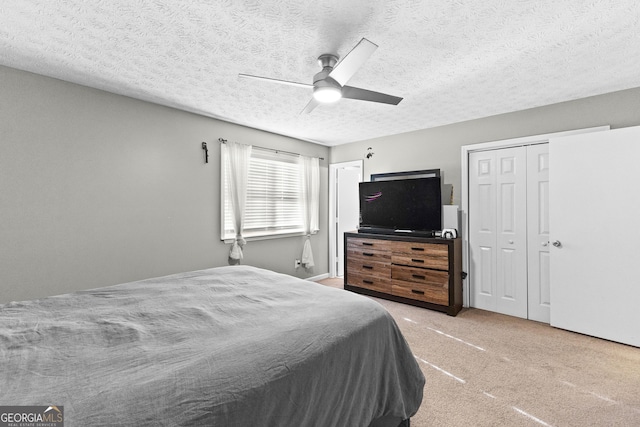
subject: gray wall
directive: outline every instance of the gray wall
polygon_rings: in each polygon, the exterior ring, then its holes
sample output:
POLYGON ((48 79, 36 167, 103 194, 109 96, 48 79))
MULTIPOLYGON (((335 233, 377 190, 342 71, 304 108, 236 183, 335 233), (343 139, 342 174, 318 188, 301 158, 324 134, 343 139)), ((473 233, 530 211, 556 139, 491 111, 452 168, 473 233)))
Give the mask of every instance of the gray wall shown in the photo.
POLYGON ((640 125, 640 89, 633 89, 559 104, 329 148, 236 125, 0 66, 0 301, 21 300, 213 266, 226 265, 229 246, 219 241, 219 154, 217 137, 326 158, 321 164, 321 232, 311 238, 317 267, 310 271, 293 268, 293 260, 300 257, 304 238, 298 237, 253 241, 246 246, 244 263, 306 278, 328 272, 328 163, 364 159, 365 174, 435 168, 442 169, 445 182, 454 185, 454 203, 460 204, 460 146, 470 144, 608 124, 615 128, 640 125), (210 145, 210 164, 203 164, 202 140, 210 145), (375 153, 371 159, 365 158, 369 146, 375 153))
POLYGON ((568 130, 606 125, 616 128, 640 125, 640 88, 636 88, 588 98, 541 107, 428 129, 386 137, 351 143, 331 148, 331 163, 364 159, 364 168, 365 180, 369 179, 370 174, 438 168, 442 171, 445 183, 452 184, 454 188, 454 204, 460 205, 461 175, 461 147, 465 145, 568 130), (369 146, 375 154, 369 159, 365 158, 369 146))
MULTIPOLYGON (((220 241, 219 150, 218 137, 325 158, 321 163, 321 225, 327 225, 329 148, 244 127, 0 66, 0 302, 28 299, 184 271, 228 264, 229 246, 220 241), (208 141, 211 162, 204 164, 201 141, 208 141)), ((294 268, 294 258, 300 258, 304 240, 302 236, 249 242, 245 249, 244 264, 259 266, 302 277, 316 276, 328 272, 328 230, 323 226, 320 233, 311 238, 317 267, 309 271, 294 268)))

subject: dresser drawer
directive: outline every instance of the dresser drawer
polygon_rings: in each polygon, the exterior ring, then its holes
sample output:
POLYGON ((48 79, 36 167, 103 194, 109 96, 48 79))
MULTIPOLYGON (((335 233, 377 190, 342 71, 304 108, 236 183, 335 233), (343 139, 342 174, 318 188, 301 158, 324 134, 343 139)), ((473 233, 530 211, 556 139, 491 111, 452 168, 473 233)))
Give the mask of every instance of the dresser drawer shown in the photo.
POLYGON ((433 270, 394 265, 391 266, 391 278, 394 279, 409 282, 427 284, 442 287, 446 289, 448 288, 449 278, 449 273, 445 271, 433 270))
POLYGON ((414 242, 390 241, 391 250, 396 253, 415 254, 424 256, 443 257, 448 257, 448 246, 445 244, 414 242))
POLYGON ((347 258, 350 259, 357 260, 361 262, 375 262, 391 264, 391 253, 387 251, 381 251, 373 249, 365 248, 353 247, 349 246, 346 248, 347 254, 347 258))
POLYGON ((392 262, 397 264, 428 268, 432 268, 440 270, 449 270, 448 246, 444 244, 439 244, 415 242, 402 242, 394 241, 392 247, 392 254, 393 252, 392 262))
POLYGON ((380 292, 387 293, 391 293, 391 281, 388 277, 386 278, 381 277, 373 276, 357 273, 347 273, 347 284, 380 292))
POLYGON ((420 301, 443 305, 449 305, 449 292, 448 287, 444 287, 430 284, 408 282, 397 280, 392 280, 391 294, 398 296, 420 301))
POLYGON ((349 237, 347 240, 347 247, 354 248, 360 248, 369 250, 390 251, 392 250, 392 242, 387 240, 374 239, 362 238, 353 238, 349 237))
POLYGON ((449 266, 448 257, 440 258, 422 256, 418 255, 396 254, 394 253, 391 258, 391 262, 395 264, 407 266, 436 269, 444 271, 448 271, 449 266))
POLYGON ((350 276, 352 272, 356 274, 367 275, 389 278, 391 277, 391 265, 387 262, 380 262, 369 259, 364 259, 353 257, 349 257, 347 263, 347 271, 350 276))

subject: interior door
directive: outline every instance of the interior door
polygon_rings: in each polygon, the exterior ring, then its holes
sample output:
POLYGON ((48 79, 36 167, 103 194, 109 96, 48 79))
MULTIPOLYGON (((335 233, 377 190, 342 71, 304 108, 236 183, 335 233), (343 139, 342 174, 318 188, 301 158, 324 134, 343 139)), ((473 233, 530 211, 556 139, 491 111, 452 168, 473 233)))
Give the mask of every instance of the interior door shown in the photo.
POLYGON ((340 277, 344 275, 344 232, 353 231, 357 229, 359 225, 359 188, 358 183, 362 181, 362 167, 361 162, 345 162, 345 163, 331 165, 335 172, 334 181, 335 195, 334 199, 335 201, 333 221, 334 221, 332 244, 335 248, 334 254, 335 276, 340 277))
POLYGON ((475 307, 519 317, 527 318, 527 240, 526 217, 526 147, 516 147, 497 150, 469 153, 469 232, 471 283, 473 289, 471 305, 475 307))
POLYGON ((549 219, 549 153, 548 144, 539 144, 527 146, 527 213, 528 281, 528 318, 534 320, 546 323, 550 323, 550 288, 549 219))
POLYGON ((496 158, 495 151, 471 152, 469 158, 469 249, 470 257, 469 262, 471 286, 470 306, 491 311, 496 311, 496 225, 496 191, 495 164, 496 158))
POLYGON ((640 311, 637 306, 640 301, 640 278, 638 274, 638 243, 640 239, 640 193, 638 186, 640 175, 638 164, 640 157, 640 126, 554 139, 550 139, 550 156, 554 163, 550 173, 550 221, 552 225, 550 269, 551 275, 551 325, 557 327, 640 347, 640 311))
POLYGON ((497 242, 498 246, 497 303, 497 312, 519 317, 527 318, 527 259, 526 178, 526 147, 516 147, 496 151, 497 179, 497 242))

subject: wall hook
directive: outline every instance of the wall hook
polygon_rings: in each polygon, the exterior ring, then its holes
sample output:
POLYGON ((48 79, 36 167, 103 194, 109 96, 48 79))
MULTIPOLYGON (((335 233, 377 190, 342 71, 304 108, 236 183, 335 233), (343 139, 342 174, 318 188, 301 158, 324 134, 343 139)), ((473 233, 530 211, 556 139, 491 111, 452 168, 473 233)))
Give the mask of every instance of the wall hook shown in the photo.
POLYGON ((202 142, 202 148, 205 152, 205 163, 208 163, 208 157, 209 159, 207 143, 206 142, 202 142))

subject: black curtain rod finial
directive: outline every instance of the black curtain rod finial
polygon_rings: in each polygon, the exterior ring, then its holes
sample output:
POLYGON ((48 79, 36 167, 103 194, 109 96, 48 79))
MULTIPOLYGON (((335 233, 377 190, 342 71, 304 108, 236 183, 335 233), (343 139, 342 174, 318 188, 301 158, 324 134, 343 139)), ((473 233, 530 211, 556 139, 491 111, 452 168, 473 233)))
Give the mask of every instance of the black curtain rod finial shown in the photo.
POLYGON ((205 152, 205 163, 208 163, 208 159, 209 157, 207 144, 206 142, 202 142, 202 148, 205 152))

